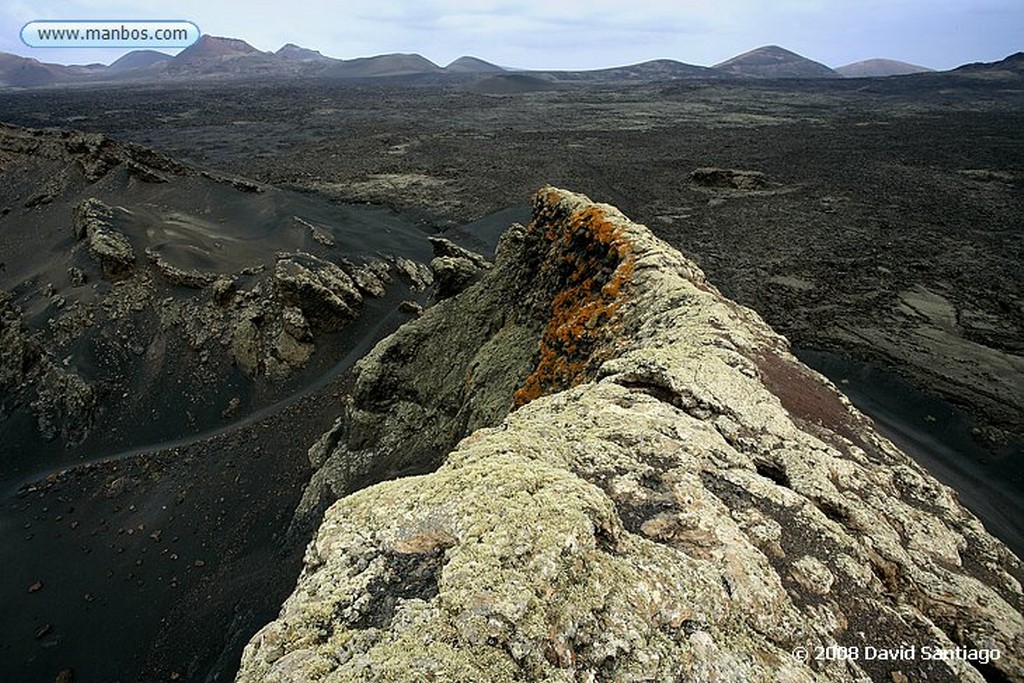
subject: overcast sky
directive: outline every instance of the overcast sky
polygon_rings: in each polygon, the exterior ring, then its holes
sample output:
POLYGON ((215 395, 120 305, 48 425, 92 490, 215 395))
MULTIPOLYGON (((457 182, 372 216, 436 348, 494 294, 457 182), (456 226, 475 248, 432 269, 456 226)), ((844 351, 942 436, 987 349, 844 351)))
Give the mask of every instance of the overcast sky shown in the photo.
POLYGON ((526 68, 593 68, 622 65, 659 57, 708 66, 760 45, 777 44, 833 67, 872 57, 887 57, 944 70, 972 61, 994 61, 1024 49, 1024 0, 475 0, 39 0, 0 0, 0 50, 60 63, 110 62, 127 51, 32 49, 21 43, 18 32, 25 23, 37 19, 183 19, 196 23, 204 34, 242 38, 261 50, 275 50, 290 41, 334 57, 348 58, 393 52, 417 52, 442 65, 466 53, 503 65, 526 68))

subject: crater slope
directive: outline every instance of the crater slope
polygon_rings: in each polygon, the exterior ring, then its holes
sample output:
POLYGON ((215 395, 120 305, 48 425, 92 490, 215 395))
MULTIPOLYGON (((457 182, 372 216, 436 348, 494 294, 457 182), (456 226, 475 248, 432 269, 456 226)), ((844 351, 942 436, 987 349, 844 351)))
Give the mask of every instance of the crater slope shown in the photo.
POLYGON ((427 285, 430 248, 421 229, 385 210, 345 207, 183 164, 145 147, 119 143, 100 134, 38 130, 0 125, 0 434, 6 446, 0 476, 4 480, 105 453, 171 440, 219 427, 292 394, 328 370, 358 342, 358 334, 348 340, 345 329, 367 310, 379 316, 427 285))

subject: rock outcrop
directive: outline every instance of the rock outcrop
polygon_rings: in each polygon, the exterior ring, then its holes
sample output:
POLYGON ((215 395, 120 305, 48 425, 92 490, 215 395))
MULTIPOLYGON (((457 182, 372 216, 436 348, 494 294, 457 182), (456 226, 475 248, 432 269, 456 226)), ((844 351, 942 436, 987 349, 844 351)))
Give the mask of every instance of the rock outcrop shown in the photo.
POLYGON ((75 445, 84 439, 92 425, 100 393, 72 368, 65 367, 47 353, 39 335, 25 326, 22 312, 8 292, 0 289, 0 391, 15 404, 26 404, 32 412, 41 435, 46 440, 53 440, 60 436, 65 444, 75 445))
POLYGON ((276 264, 274 278, 281 298, 286 304, 298 307, 316 327, 330 331, 336 330, 355 317, 362 300, 357 284, 340 266, 308 254, 288 254, 280 256, 276 264))
POLYGON ((0 124, 0 155, 26 155, 41 159, 60 160, 69 160, 79 167, 87 180, 96 181, 118 165, 124 165, 130 176, 135 177, 144 182, 165 182, 167 175, 188 176, 197 174, 193 169, 152 149, 135 144, 118 142, 101 134, 76 131, 49 131, 28 129, 6 124, 0 124))
POLYGON ((547 187, 538 194, 530 226, 515 226, 503 237, 494 267, 469 289, 436 305, 381 343, 357 367, 356 386, 345 414, 310 454, 321 463, 319 497, 344 494, 373 479, 444 463, 433 472, 380 483, 343 497, 331 506, 307 551, 304 571, 277 619, 254 635, 244 654, 238 681, 562 681, 716 680, 721 681, 1024 681, 1024 628, 1021 563, 957 502, 955 495, 877 433, 828 381, 799 363, 759 315, 722 297, 696 266, 612 207, 547 187), (898 649, 905 655, 880 659, 877 651, 898 649))
POLYGON ((287 398, 348 359, 353 347, 383 336, 389 328, 376 320, 391 315, 406 296, 426 302, 430 253, 421 228, 396 216, 374 217, 366 224, 363 210, 186 166, 154 151, 94 134, 55 130, 34 130, 0 124, 0 417, 0 437, 17 468, 10 476, 113 454, 218 428, 287 398))
POLYGON ((689 176, 690 182, 698 187, 725 188, 740 190, 749 190, 763 188, 768 184, 764 173, 758 171, 716 168, 711 167, 693 169, 689 176))
POLYGON ((122 280, 131 274, 135 261, 134 249, 127 237, 113 226, 110 221, 114 211, 99 199, 89 198, 77 205, 74 211, 74 233, 77 239, 87 239, 89 253, 101 267, 105 278, 113 281, 122 280))
POLYGON ((437 237, 429 237, 434 253, 430 266, 433 275, 436 300, 444 299, 459 293, 478 280, 490 265, 484 257, 461 247, 445 238, 437 237))
POLYGON ((154 267, 170 284, 196 289, 201 289, 215 283, 219 278, 218 274, 192 269, 185 269, 175 266, 164 259, 156 252, 151 249, 146 249, 146 257, 154 267))

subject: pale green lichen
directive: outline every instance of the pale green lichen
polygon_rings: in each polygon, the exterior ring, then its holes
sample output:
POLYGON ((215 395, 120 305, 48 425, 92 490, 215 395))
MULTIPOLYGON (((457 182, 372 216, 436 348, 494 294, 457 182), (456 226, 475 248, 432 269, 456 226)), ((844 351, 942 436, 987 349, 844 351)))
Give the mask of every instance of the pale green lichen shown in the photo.
MULTIPOLYGON (((933 479, 875 432, 824 380, 805 370, 756 314, 722 298, 692 264, 609 207, 601 207, 628 239, 634 264, 627 298, 615 311, 624 338, 611 358, 600 359, 577 386, 527 402, 495 427, 477 430, 458 444, 435 473, 382 483, 347 496, 331 507, 307 553, 305 572, 279 617, 253 638, 245 652, 238 681, 293 680, 303 672, 330 681, 793 681, 884 680, 893 669, 867 661, 805 663, 790 656, 795 647, 863 644, 864 634, 883 633, 897 642, 997 647, 1003 655, 995 664, 1007 680, 1024 680, 1024 619, 1021 615, 1020 563, 933 479), (812 421, 796 396, 829 400, 827 420, 812 421), (781 380, 771 392, 764 378, 772 373, 781 380), (936 491, 935 505, 918 491, 936 491)), ((932 681, 981 681, 979 673, 964 661, 918 663, 932 681)), ((588 210, 588 199, 547 188, 540 200, 567 215, 588 210)), ((438 351, 425 374, 444 373, 445 354, 438 351)), ((439 306, 471 302, 478 284, 439 306)))

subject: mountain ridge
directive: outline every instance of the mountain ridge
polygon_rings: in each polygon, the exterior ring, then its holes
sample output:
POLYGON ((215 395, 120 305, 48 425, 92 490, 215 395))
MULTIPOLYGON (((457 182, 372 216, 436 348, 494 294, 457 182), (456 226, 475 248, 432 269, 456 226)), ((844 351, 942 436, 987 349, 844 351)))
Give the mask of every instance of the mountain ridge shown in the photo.
POLYGON ((308 60, 313 60, 317 61, 330 59, 318 51, 311 49, 302 47, 293 43, 287 43, 273 53, 277 56, 286 59, 303 61, 308 60))
POLYGON ((241 39, 208 35, 203 35, 197 42, 173 56, 153 50, 133 50, 109 65, 65 65, 40 62, 36 59, 0 52, 0 87, 42 87, 72 82, 115 82, 128 79, 137 81, 190 78, 300 77, 353 78, 359 79, 424 77, 463 80, 506 74, 519 74, 568 84, 590 82, 638 82, 662 80, 717 78, 835 78, 855 74, 859 77, 876 77, 930 72, 937 74, 975 74, 997 71, 1005 76, 1021 73, 1012 55, 997 62, 967 64, 948 71, 933 72, 925 67, 879 58, 848 64, 834 70, 823 64, 776 45, 763 46, 737 55, 712 66, 695 65, 669 58, 652 59, 628 65, 581 70, 507 69, 477 57, 465 55, 443 67, 416 53, 395 53, 344 59, 330 58, 315 50, 289 42, 273 52, 259 50, 241 39))
POLYGON ((917 73, 926 73, 934 71, 930 68, 901 61, 881 58, 872 58, 851 63, 835 68, 835 71, 845 77, 881 77, 907 75, 917 73))
POLYGON ((763 78, 836 78, 840 75, 828 66, 776 45, 766 45, 740 54, 714 65, 713 68, 740 76, 763 78))
POLYGON ((446 71, 454 73, 458 72, 463 73, 504 73, 506 69, 497 65, 474 56, 464 55, 454 60, 444 67, 446 71))

